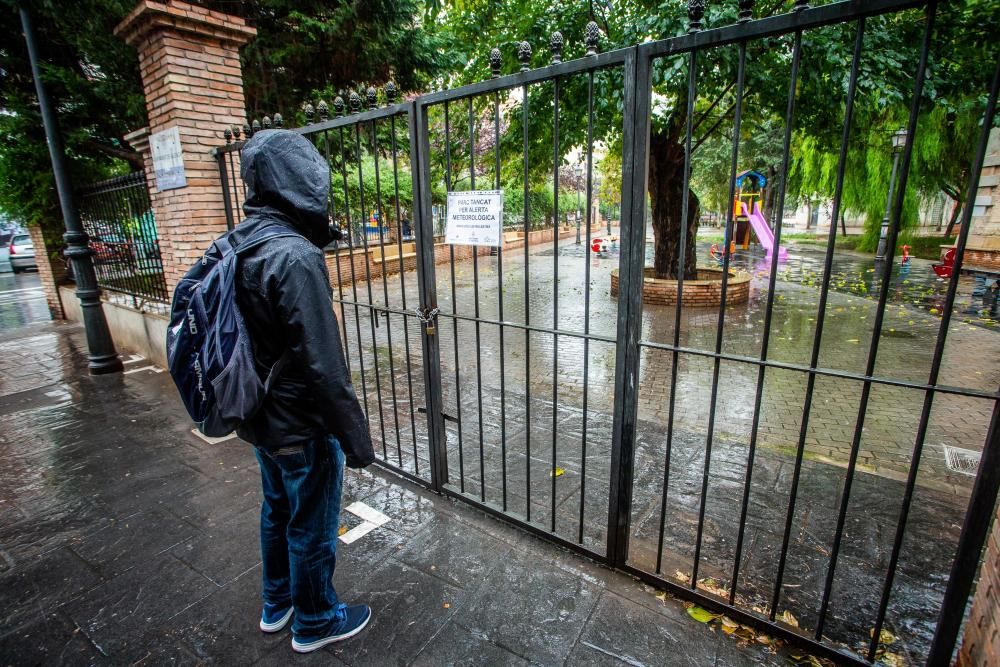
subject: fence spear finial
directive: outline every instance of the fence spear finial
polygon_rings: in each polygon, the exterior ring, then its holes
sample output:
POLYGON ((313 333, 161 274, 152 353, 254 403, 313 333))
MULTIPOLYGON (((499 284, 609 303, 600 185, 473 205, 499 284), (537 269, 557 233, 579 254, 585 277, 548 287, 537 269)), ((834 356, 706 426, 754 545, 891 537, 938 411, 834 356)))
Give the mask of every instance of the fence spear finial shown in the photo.
POLYGON ((370 110, 375 110, 377 107, 377 90, 371 86, 366 89, 366 94, 368 106, 370 110))
POLYGON ((391 105, 395 103, 398 92, 398 90, 393 80, 389 80, 386 84, 384 88, 385 95, 387 103, 391 105))
POLYGON ((361 108, 361 99, 358 93, 352 90, 349 95, 349 104, 351 113, 355 114, 359 112, 361 108))
POLYGON ((335 98, 333 102, 333 107, 336 117, 343 117, 345 108, 344 100, 342 96, 338 94, 335 98))
POLYGON ((250 122, 245 122, 243 126, 243 130, 244 136, 248 139, 253 135, 253 129, 249 123, 250 122))
POLYGON ((252 123, 251 128, 252 126, 252 134, 254 134, 259 131, 260 131, 261 127, 261 124, 259 120, 255 119, 252 123))
POLYGON ((498 78, 501 74, 502 58, 502 54, 499 48, 494 48, 490 51, 489 58, 489 62, 492 78, 498 78))
POLYGON ((325 122, 329 117, 329 106, 325 100, 320 100, 317 105, 317 110, 319 118, 321 122, 325 122))
POLYGON ((283 128, 283 116, 279 113, 275 113, 273 119, 273 123, 275 128, 283 128))
POLYGON ((601 34, 600 29, 597 23, 593 21, 589 21, 586 25, 585 32, 586 56, 596 56, 598 52, 598 47, 601 34))
POLYGON ((306 103, 304 110, 304 114, 306 118, 307 124, 312 124, 315 113, 315 109, 311 103, 306 103))
POLYGON ((232 130, 234 138, 237 142, 241 140, 241 129, 239 125, 233 125, 232 130))
POLYGON ((551 34, 550 41, 550 47, 552 54, 552 63, 557 64, 562 62, 562 52, 564 44, 564 39, 562 33, 558 31, 556 31, 551 34))
POLYGON ((264 129, 270 129, 272 126, 272 121, 270 117, 266 115, 262 119, 261 123, 264 129))
POLYGON ((521 63, 521 71, 528 71, 530 68, 530 62, 532 54, 532 48, 529 42, 525 41, 521 41, 518 46, 518 57, 521 63))
POLYGON ((753 12, 754 0, 738 0, 739 12, 738 23, 745 23, 751 21, 753 12))
POLYGON ((232 131, 228 126, 224 131, 224 137, 226 144, 231 143, 232 139, 232 131))
POLYGON ((705 0, 688 0, 689 33, 698 32, 702 30, 704 13, 705 13, 705 0))

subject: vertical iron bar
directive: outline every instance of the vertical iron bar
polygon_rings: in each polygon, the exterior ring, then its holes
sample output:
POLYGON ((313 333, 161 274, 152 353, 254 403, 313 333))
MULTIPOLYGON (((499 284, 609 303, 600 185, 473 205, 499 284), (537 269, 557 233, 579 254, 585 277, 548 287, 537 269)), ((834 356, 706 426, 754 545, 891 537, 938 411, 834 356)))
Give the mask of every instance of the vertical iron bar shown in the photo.
MULTIPOLYGON (((388 352, 390 388, 392 396, 392 406, 397 448, 397 458, 400 468, 403 468, 395 374, 394 357, 391 327, 391 314, 389 310, 389 300, 387 272, 389 263, 386 257, 386 245, 384 236, 385 218, 382 206, 382 198, 376 122, 373 118, 371 122, 372 140, 372 153, 373 157, 376 191, 376 209, 378 217, 378 235, 382 262, 381 269, 384 301, 386 309, 385 315, 388 352)), ((373 319, 378 317, 377 311, 372 310, 373 319)))
MULTIPOLYGON (((344 348, 344 353, 348 374, 351 375, 350 350, 343 291, 343 279, 341 267, 341 248, 339 239, 336 243, 336 256, 335 260, 341 316, 341 324, 344 348)), ((330 145, 328 131, 323 130, 324 158, 330 165, 330 145)), ((331 187, 328 210, 331 221, 335 220, 336 203, 334 194, 331 187)), ((331 169, 331 182, 334 176, 331 169)))
MULTIPOLYGON (((473 260, 474 303, 476 349, 476 362, 477 398, 479 430, 480 497, 482 502, 485 502, 484 430, 483 425, 481 332, 479 291, 479 266, 478 262, 479 246, 472 246, 473 260)), ((470 153, 469 157, 470 177, 470 189, 475 191, 475 152, 476 148, 475 137, 475 120, 473 104, 473 97, 468 97, 468 121, 470 153)))
MULTIPOLYGON (((995 402, 988 433, 959 540, 957 552, 953 562, 926 665, 952 665, 955 646, 965 617, 965 612, 979 569, 980 560, 995 516, 1000 478, 1000 402, 995 402)), ((989 585, 981 579, 978 586, 989 585)))
MULTIPOLYGON (((927 664, 932 665, 950 663, 982 550, 987 538, 1000 484, 1000 402, 995 402, 993 415, 973 489, 941 609, 927 664)), ((996 108, 1000 78, 1000 57, 998 57, 994 72, 982 128, 971 170, 966 203, 963 213, 955 260, 935 353, 935 360, 943 355, 944 341, 949 326, 975 200, 978 194, 979 182, 996 108)), ((936 373, 931 382, 936 383, 936 373)))
POLYGON ((689 55, 688 93, 685 129, 685 159, 683 176, 684 182, 682 193, 682 220, 679 243, 679 270, 677 276, 677 292, 676 296, 671 369, 671 380, 668 410, 667 434, 664 458, 664 474, 661 498, 659 531, 655 573, 661 573, 665 523, 665 516, 668 496, 673 434, 676 411, 676 391, 679 361, 680 334, 682 313, 683 289, 687 247, 687 222, 690 211, 689 198, 694 107, 697 94, 697 50, 692 50, 689 55))
POLYGON ((133 308, 138 305, 135 297, 136 285, 130 263, 128 238, 125 229, 120 192, 106 192, 104 198, 114 227, 116 238, 112 245, 115 249, 116 262, 123 291, 132 297, 133 308))
POLYGON ((526 82, 522 87, 523 165, 524 229, 524 290, 525 358, 525 422, 524 433, 525 437, 526 493, 526 521, 531 522, 531 452, 530 448, 531 430, 531 415, 530 332, 527 328, 530 324, 530 256, 529 250, 530 238, 529 173, 529 107, 528 86, 526 82))
MULTIPOLYGON (((355 246, 351 242, 348 247, 349 251, 349 260, 351 275, 352 299, 354 306, 355 326, 358 343, 358 360, 362 386, 362 393, 366 416, 370 421, 370 415, 363 355, 363 345, 360 321, 360 311, 357 288, 357 278, 355 264, 355 246)), ((352 225, 351 221, 350 198, 347 171, 346 143, 344 129, 342 126, 339 130, 340 136, 340 147, 341 167, 345 196, 345 213, 347 220, 349 235, 352 225)))
MULTIPOLYGON (((715 347, 716 356, 721 354, 723 341, 728 286, 729 268, 731 261, 730 242, 735 236, 735 181, 739 156, 741 119, 745 79, 746 53, 746 41, 740 41, 739 46, 739 56, 737 77, 736 98, 734 109, 733 144, 730 169, 730 180, 728 194, 728 215, 723 254, 723 271, 715 347)), ((702 542, 704 525, 718 393, 718 384, 721 367, 721 359, 717 356, 713 359, 713 371, 702 485, 699 506, 699 516, 690 586, 696 588, 702 542)), ((681 226, 686 226, 688 220, 684 219, 681 226)), ((683 256, 680 262, 683 268, 684 262, 683 256)))
MULTIPOLYGON (((229 173, 233 183, 233 187, 232 191, 235 200, 236 224, 239 224, 243 219, 242 202, 240 201, 239 192, 240 182, 237 178, 237 171, 235 165, 235 156, 236 151, 228 151, 229 163, 229 173)), ((243 191, 244 195, 243 199, 245 200, 245 183, 243 183, 243 191)))
POLYGON ((588 425, 587 419, 588 413, 590 306, 591 288, 590 281, 591 245, 592 202, 593 134, 594 100, 594 73, 592 69, 588 74, 587 103, 587 142, 586 191, 587 195, 586 210, 585 266, 584 275, 585 280, 584 293, 583 386, 582 409, 582 418, 580 496, 578 543, 582 544, 584 540, 587 441, 588 425))
MULTIPOLYGON (((451 310, 452 310, 455 385, 456 421, 458 437, 460 480, 460 490, 463 494, 465 490, 462 413, 462 403, 460 385, 460 373, 458 335, 459 330, 457 314, 457 300, 454 245, 449 244, 451 299, 451 310)), ((451 177, 452 173, 449 113, 449 103, 445 100, 444 107, 444 122, 446 162, 445 176, 446 194, 451 192, 452 184, 451 177)))
MULTIPOLYGON (((810 368, 817 367, 823 331, 837 228, 835 222, 840 211, 856 92, 865 28, 865 17, 860 17, 857 25, 846 104, 833 202, 832 215, 825 257, 821 290, 818 306, 817 321, 810 361, 810 368)), ((816 375, 809 372, 807 379, 802 418, 784 528, 782 545, 769 614, 770 620, 774 620, 780 596, 794 516, 798 486, 800 477, 816 375)))
MULTIPOLYGON (((407 312, 405 273, 404 269, 402 236, 403 232, 401 210, 399 198, 398 159, 396 118, 394 114, 390 117, 391 133, 391 143, 396 215, 398 229, 397 236, 401 298, 401 307, 403 311, 407 312)), ((419 475, 419 459, 417 445, 416 422, 413 398, 412 363, 407 315, 403 315, 403 322, 404 344, 406 352, 406 365, 408 396, 410 415, 411 434, 413 443, 414 467, 415 474, 419 475)), ((411 224, 411 236, 415 228, 415 219, 411 224)), ((411 183, 412 173, 417 166, 411 164, 411 183)))
MULTIPOLYGON (((438 308, 437 298, 431 191, 429 130, 426 109, 416 102, 411 102, 409 109, 410 163, 412 167, 415 218, 414 227, 418 234, 417 250, 418 254, 418 287, 420 291, 420 306, 426 313, 438 308)), ((423 334, 421 338, 424 367, 425 395, 428 422, 429 450, 432 488, 439 492, 448 481, 448 467, 442 402, 441 359, 436 322, 423 324, 423 334)))
MULTIPOLYGON (((553 185, 554 189, 553 218, 553 314, 552 329, 557 332, 559 328, 559 233, 560 229, 559 212, 559 100, 559 77, 553 80, 554 87, 553 108, 553 185)), ((558 333, 553 333, 552 421, 552 450, 550 476, 551 480, 551 507, 550 528, 551 532, 556 532, 557 452, 558 392, 558 350, 559 340, 558 333)))
POLYGON ((638 378, 640 357, 639 340, 641 332, 643 269, 645 247, 646 183, 648 168, 651 104, 651 58, 642 47, 632 47, 624 58, 622 214, 619 269, 620 280, 614 403, 613 433, 609 497, 607 560, 614 565, 622 565, 627 561, 633 487, 635 433, 636 429, 638 378))
MULTIPOLYGON (((373 257, 368 242, 368 235, 367 230, 362 236, 365 259, 365 277, 368 294, 368 301, 367 305, 372 339, 373 366, 375 374, 376 397, 378 404, 380 433, 382 441, 383 459, 387 460, 387 448, 382 400, 376 331, 378 313, 374 308, 374 300, 371 279, 371 264, 373 257)), ((359 122, 354 125, 355 143, 358 171, 359 197, 363 230, 367 224, 367 210, 365 205, 362 163, 361 126, 359 122)), ((359 356, 362 351, 359 345, 359 356)))
MULTIPOLYGON (((503 266, 504 226, 501 221, 501 239, 497 251, 498 299, 499 343, 500 385, 501 458, 502 476, 502 511, 507 512, 507 465, 506 442, 505 357, 504 320, 504 293, 505 283, 503 266)), ((500 112, 499 93, 495 93, 494 101, 495 161, 495 187, 498 191, 502 189, 500 177, 501 165, 500 140, 500 112)))
POLYGON ((143 215, 144 211, 136 185, 129 183, 123 192, 127 205, 129 218, 134 221, 135 236, 133 240, 135 266, 134 270, 139 282, 140 292, 145 299, 155 298, 154 287, 150 281, 150 274, 148 270, 148 264, 145 260, 144 255, 149 252, 150 245, 146 231, 143 215))
MULTIPOLYGON (((796 30, 794 36, 789 88, 786 109, 783 145, 780 188, 777 197, 777 214, 774 227, 774 241, 772 246, 769 278, 761 347, 760 359, 763 363, 768 358, 770 334, 774 304, 783 214, 789 172, 792 131, 794 124, 795 102, 798 74, 801 60, 802 30, 796 30)), ((761 415, 761 407, 765 376, 765 364, 759 364, 752 424, 747 457, 747 462, 733 572, 730 585, 729 604, 735 604, 741 562, 753 469, 761 415)))
MULTIPOLYGON (((926 22, 919 62, 915 77, 914 91, 907 128, 908 133, 900 164, 899 179, 886 249, 886 266, 880 291, 879 310, 876 316, 876 327, 881 327, 881 321, 888 296, 891 271, 905 198, 914 145, 915 135, 932 35, 936 17, 937 2, 933 0, 926 6, 926 22)), ((893 546, 874 627, 874 635, 869 645, 868 659, 873 660, 878 647, 878 640, 886 615, 915 486, 927 427, 933 402, 933 390, 928 389, 925 395, 900 512, 894 538, 893 546)), ((930 372, 931 382, 935 385, 944 351, 945 336, 940 329, 930 372)), ((957 281, 956 274, 960 273, 962 258, 957 252, 949 292, 957 281)), ((943 315, 942 326, 950 322, 950 307, 948 314, 943 315)), ((967 235, 967 229, 962 229, 960 235, 967 235)), ((873 341, 873 355, 878 351, 873 341)), ((989 126, 988 118, 984 123, 984 128, 989 126)), ((878 337, 879 330, 875 329, 874 337, 878 337)), ((967 204, 967 211, 971 209, 971 205, 967 204)), ((974 191, 968 194, 974 198, 974 191)))
POLYGON ((232 230, 234 226, 232 202, 230 196, 230 192, 228 171, 226 163, 226 152, 223 147, 222 149, 215 149, 215 153, 222 189, 224 210, 226 217, 227 229, 232 230))

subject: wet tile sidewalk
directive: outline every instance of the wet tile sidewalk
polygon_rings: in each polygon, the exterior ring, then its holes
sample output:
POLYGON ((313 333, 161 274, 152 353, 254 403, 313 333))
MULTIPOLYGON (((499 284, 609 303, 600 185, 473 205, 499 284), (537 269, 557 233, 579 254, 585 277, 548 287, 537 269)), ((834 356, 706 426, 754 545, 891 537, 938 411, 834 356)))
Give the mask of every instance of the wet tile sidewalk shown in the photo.
POLYGON ((0 446, 5 462, 0 468, 0 663, 5 664, 287 664, 404 665, 484 664, 713 665, 784 664, 786 658, 760 645, 740 646, 735 639, 691 619, 680 601, 656 598, 655 591, 496 521, 472 508, 433 494, 374 469, 347 472, 344 505, 358 500, 390 516, 390 522, 349 545, 340 544, 336 583, 345 600, 367 600, 375 610, 372 626, 356 639, 309 656, 294 656, 286 633, 266 637, 256 630, 260 591, 257 534, 259 475, 247 445, 235 439, 211 446, 193 436, 166 374, 148 371, 94 378, 86 374, 83 330, 71 325, 50 324, 2 331, 4 346, 17 348, 19 356, 0 355, 0 446), (38 372, 18 376, 13 365, 25 364, 38 372))

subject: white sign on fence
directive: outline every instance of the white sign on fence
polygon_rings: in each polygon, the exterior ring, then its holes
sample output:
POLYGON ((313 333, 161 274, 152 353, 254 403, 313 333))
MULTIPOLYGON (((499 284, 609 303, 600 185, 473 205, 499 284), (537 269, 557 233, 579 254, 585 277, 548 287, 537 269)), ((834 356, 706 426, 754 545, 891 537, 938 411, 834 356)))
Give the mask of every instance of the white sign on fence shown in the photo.
POLYGON ((175 126, 165 130, 151 134, 149 139, 157 190, 161 191, 186 187, 186 177, 178 128, 175 126))
POLYGON ((447 216, 446 243, 455 245, 502 246, 503 192, 498 190, 482 191, 449 192, 447 202, 447 216))

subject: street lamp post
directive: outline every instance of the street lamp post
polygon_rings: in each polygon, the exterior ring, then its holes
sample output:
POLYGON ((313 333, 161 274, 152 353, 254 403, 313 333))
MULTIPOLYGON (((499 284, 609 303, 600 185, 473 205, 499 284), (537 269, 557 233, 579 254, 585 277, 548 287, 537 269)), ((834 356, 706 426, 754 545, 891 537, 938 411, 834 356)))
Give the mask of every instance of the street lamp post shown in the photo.
POLYGON ((878 261, 885 260, 887 253, 888 228, 890 223, 891 209, 897 173, 899 157, 907 140, 908 132, 904 129, 898 129, 892 136, 893 162, 885 211, 881 224, 880 235, 875 259, 878 261))
POLYGON ((39 108, 45 130, 55 183, 66 230, 64 237, 67 244, 65 255, 71 260, 73 272, 77 287, 76 294, 80 302, 88 349, 89 371, 94 375, 121 372, 124 366, 116 351, 104 312, 92 259, 93 250, 89 246, 89 238, 82 226, 74 201, 64 162, 65 154, 57 119, 41 77, 34 27, 26 3, 20 3, 19 12, 35 85, 39 108))
POLYGON ((576 225, 576 243, 577 245, 581 244, 581 214, 580 191, 580 179, 582 175, 582 170, 579 164, 574 169, 576 179, 575 183, 577 191, 577 202, 576 225))

